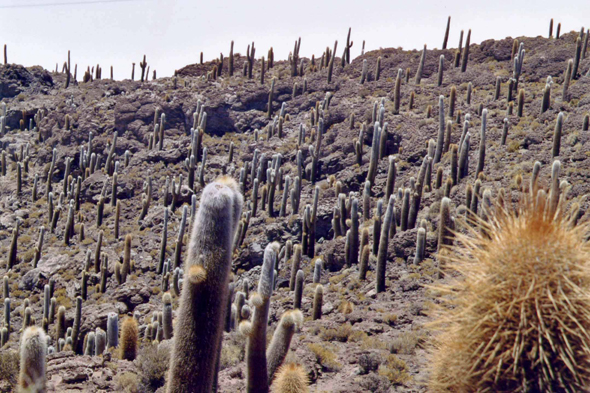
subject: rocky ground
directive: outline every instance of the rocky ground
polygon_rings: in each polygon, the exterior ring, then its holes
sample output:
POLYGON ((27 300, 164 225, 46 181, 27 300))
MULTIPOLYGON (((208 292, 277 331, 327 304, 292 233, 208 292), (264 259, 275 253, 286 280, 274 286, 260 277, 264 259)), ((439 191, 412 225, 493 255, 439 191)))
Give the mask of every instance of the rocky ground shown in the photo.
MULTIPOLYGON (((418 222, 424 219, 427 230, 426 259, 419 265, 412 264, 416 246, 417 228, 397 232, 388 245, 385 293, 375 292, 375 258, 371 258, 367 280, 358 280, 358 265, 345 266, 345 237, 334 237, 331 217, 338 198, 335 182, 341 182, 341 192, 357 197, 364 218, 362 194, 371 155, 373 104, 383 99, 388 133, 385 156, 394 155, 397 169, 395 189, 409 187, 418 173, 430 139, 438 140, 439 95, 444 95, 448 113, 450 89, 456 87, 456 104, 450 143, 458 144, 466 114, 470 114, 471 146, 469 153, 469 174, 450 190, 453 217, 462 215, 466 186, 475 184, 481 122, 480 108, 488 109, 486 152, 481 192, 487 187, 495 198, 502 187, 510 199, 518 200, 519 177, 527 182, 535 160, 542 164, 540 183, 548 185, 552 160, 553 132, 559 111, 565 114, 559 157, 563 167, 561 178, 571 185, 570 197, 581 204, 580 216, 588 210, 588 201, 581 197, 588 192, 590 134, 583 130, 584 117, 590 112, 590 53, 580 62, 579 73, 569 86, 569 100, 561 99, 567 60, 575 57, 577 32, 570 32, 557 39, 517 37, 527 51, 517 89, 525 89, 523 117, 518 117, 516 100, 513 115, 507 115, 508 80, 513 76, 513 38, 470 45, 467 72, 453 66, 456 49, 427 50, 420 85, 414 80, 422 52, 390 48, 367 52, 342 68, 340 58, 335 60, 331 83, 326 68, 313 70, 309 59, 304 59, 304 76, 291 77, 289 61, 276 61, 260 84, 260 61, 255 62, 253 79, 241 75, 245 56, 235 56, 235 75, 229 78, 227 56, 220 78, 206 77, 215 64, 194 64, 178 70, 176 76, 143 82, 102 79, 65 85, 66 74, 12 64, 0 65, 0 96, 6 105, 6 124, 0 143, 6 155, 6 174, 0 177, 0 276, 8 276, 11 305, 11 335, 2 352, 0 390, 12 391, 14 358, 7 355, 17 349, 27 298, 38 326, 43 320, 43 288, 52 278, 57 305, 66 307, 66 326, 74 324, 75 298, 80 295, 87 251, 95 252, 100 230, 104 233, 102 248, 111 265, 105 294, 95 290, 101 276, 90 268, 88 298, 83 302, 81 336, 107 325, 107 313, 138 316, 142 340, 139 360, 120 360, 114 350, 102 356, 83 356, 67 350, 48 355, 48 391, 161 391, 170 343, 165 340, 157 348, 142 336, 146 326, 162 307, 162 276, 156 273, 162 236, 167 179, 185 178, 170 217, 165 258, 173 258, 184 203, 190 205, 193 193, 199 201, 202 186, 188 187, 185 163, 190 146, 193 115, 200 101, 208 117, 202 145, 207 148, 205 184, 226 172, 238 179, 241 167, 252 160, 256 148, 268 157, 281 153, 283 175, 297 176, 297 151, 301 150, 306 166, 310 167, 309 145, 315 143, 317 125, 312 124, 312 110, 331 93, 331 99, 323 114, 325 127, 319 158, 319 198, 315 255, 325 261, 320 283, 324 286, 323 318, 312 320, 314 258, 303 256, 302 265, 306 278, 302 306, 305 322, 293 339, 288 359, 303 364, 315 392, 426 391, 429 306, 441 300, 427 285, 439 281, 436 254, 440 204, 444 189, 434 187, 437 167, 443 168, 443 182, 450 176, 451 154, 447 152, 432 172, 432 186, 424 190, 418 222), (66 159, 70 157, 73 180, 81 175, 80 206, 75 216, 75 237, 65 246, 64 239, 67 215, 67 194, 55 231, 50 231, 46 182, 51 177, 56 206, 69 185, 64 183, 66 159), (114 235, 115 210, 111 203, 112 174, 104 169, 115 130, 118 134, 114 160, 119 161, 117 199, 121 201, 119 238, 114 235), (125 235, 132 235, 132 272, 126 283, 117 284, 112 266, 123 254, 125 235), (285 103, 284 135, 267 137, 269 88, 274 77, 276 82, 272 104, 273 118, 285 103), (166 116, 163 150, 148 149, 156 108, 166 116), (94 134, 92 151, 100 155, 95 172, 86 176, 80 165, 81 148, 88 146, 89 134, 94 134), (144 182, 152 178, 152 201, 147 215, 140 220, 144 182), (16 265, 7 270, 13 228, 19 223, 16 265), (362 164, 358 166, 353 142, 366 122, 362 164), (394 115, 394 92, 398 68, 402 70, 400 113, 394 115), (542 113, 543 90, 548 76, 553 77, 550 109, 542 113), (37 268, 32 267, 41 226, 48 228, 37 268), (102 226, 97 227, 97 206, 104 184, 107 188, 102 226), (445 57, 443 85, 436 86, 440 55, 445 57), (505 146, 500 143, 505 116, 510 128, 505 146), (17 189, 17 162, 23 165, 21 193, 17 189), (298 143, 300 124, 308 130, 305 141, 298 143), (368 68, 367 82, 360 84, 364 59, 368 68), (495 99, 496 77, 501 79, 500 97, 495 99), (469 82, 473 87, 470 105, 465 101, 469 82), (34 177, 38 176, 37 199, 33 200, 34 177), (50 173, 53 148, 56 153, 55 169, 50 173), (234 146, 232 163, 227 162, 231 142, 234 146), (377 60, 381 58, 379 79, 375 81, 377 60), (83 223, 84 240, 77 236, 83 223), (413 108, 408 106, 413 92, 413 108)), ((239 289, 247 278, 251 291, 256 289, 264 249, 270 241, 301 243, 303 209, 312 202, 314 187, 309 178, 302 180, 300 211, 294 213, 289 202, 286 217, 271 217, 262 208, 251 218, 243 244, 235 252, 233 271, 239 289)), ((244 338, 236 331, 224 335, 219 386, 221 392, 245 391, 244 338)), ((277 288, 272 296, 269 335, 284 312, 293 307, 293 291, 289 291, 290 261, 280 260, 277 288)), ((360 222, 372 232, 377 202, 384 194, 389 159, 381 158, 370 198, 370 216, 360 222)), ((281 184, 274 198, 275 211, 279 209, 283 192, 281 184)), ((252 178, 247 181, 245 200, 251 200, 252 178)), ((55 338, 54 324, 49 324, 49 334, 55 338)), ((175 314, 179 297, 173 296, 175 314)))

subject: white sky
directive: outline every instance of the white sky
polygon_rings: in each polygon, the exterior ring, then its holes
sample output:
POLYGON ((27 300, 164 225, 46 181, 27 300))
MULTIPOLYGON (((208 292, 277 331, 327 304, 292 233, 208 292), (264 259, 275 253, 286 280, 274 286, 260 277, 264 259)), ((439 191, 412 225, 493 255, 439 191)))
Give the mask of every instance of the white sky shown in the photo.
POLYGON ((115 79, 130 78, 132 61, 138 65, 145 53, 151 70, 156 69, 159 76, 170 76, 174 70, 198 61, 200 52, 204 52, 205 60, 228 55, 231 40, 235 40, 235 51, 245 55, 247 45, 255 40, 256 57, 266 56, 269 47, 274 46, 275 59, 286 59, 297 37, 302 37, 300 56, 310 57, 312 53, 320 56, 325 47, 339 41, 337 56, 341 55, 348 27, 352 27, 352 57, 359 56, 364 38, 367 51, 384 47, 421 48, 425 42, 429 48, 441 48, 448 15, 452 16, 449 47, 457 47, 461 29, 472 29, 472 44, 490 38, 547 35, 550 18, 555 18, 554 34, 558 21, 562 24, 562 33, 590 27, 590 0, 557 1, 553 0, 499 0, 482 2, 472 7, 473 2, 453 0, 340 1, 302 0, 283 1, 257 0, 225 1, 155 0, 0 0, 0 44, 8 44, 8 61, 28 66, 39 65, 54 71, 56 62, 61 66, 67 58, 67 49, 72 51, 72 67, 77 62, 79 80, 88 65, 100 64, 103 69, 103 77, 108 77, 110 65, 114 66, 115 79), (49 6, 50 3, 78 3, 49 6))

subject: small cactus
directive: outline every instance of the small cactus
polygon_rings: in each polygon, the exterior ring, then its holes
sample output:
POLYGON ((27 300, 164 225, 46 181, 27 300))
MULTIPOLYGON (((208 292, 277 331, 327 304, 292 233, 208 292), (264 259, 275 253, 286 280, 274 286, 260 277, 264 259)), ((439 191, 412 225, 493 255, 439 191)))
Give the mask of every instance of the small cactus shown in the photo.
POLYGON ((21 340, 20 349, 20 371, 18 381, 19 392, 37 392, 41 393, 46 391, 46 365, 47 343, 46 335, 43 330, 34 326, 30 326, 24 332, 21 340))
POLYGON ((307 375, 301 366, 293 363, 289 363, 282 366, 278 371, 271 389, 273 393, 309 393, 309 380, 307 375))
POLYGON ((121 344, 120 349, 120 355, 121 359, 132 361, 136 359, 138 348, 138 339, 139 333, 136 318, 128 317, 122 321, 121 334, 120 340, 121 344))

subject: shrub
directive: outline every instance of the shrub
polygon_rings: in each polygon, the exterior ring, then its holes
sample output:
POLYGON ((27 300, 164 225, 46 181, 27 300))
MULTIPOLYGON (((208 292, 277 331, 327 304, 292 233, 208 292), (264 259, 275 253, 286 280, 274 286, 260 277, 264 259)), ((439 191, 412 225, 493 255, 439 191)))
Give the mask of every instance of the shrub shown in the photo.
POLYGON ((0 353, 0 380, 7 382, 13 390, 16 385, 19 372, 19 363, 20 361, 18 352, 10 350, 3 349, 0 353))
POLYGON ((146 346, 140 350, 137 360, 137 368, 139 372, 140 383, 143 391, 154 391, 165 385, 165 377, 168 369, 170 357, 170 347, 166 345, 158 345, 152 344, 146 346))
POLYGON ((328 347, 328 346, 316 343, 311 343, 307 346, 314 355, 315 355, 318 362, 322 367, 326 371, 336 371, 341 370, 342 364, 337 361, 337 357, 331 348, 328 347))

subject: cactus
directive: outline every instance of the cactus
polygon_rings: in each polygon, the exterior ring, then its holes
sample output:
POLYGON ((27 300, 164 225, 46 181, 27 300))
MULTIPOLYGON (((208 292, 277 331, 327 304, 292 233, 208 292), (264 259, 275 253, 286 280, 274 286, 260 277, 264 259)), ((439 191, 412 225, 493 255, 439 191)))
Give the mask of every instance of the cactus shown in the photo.
POLYGON ((328 63, 328 69, 327 82, 328 84, 331 83, 332 75, 333 71, 333 67, 338 41, 335 41, 334 48, 332 52, 332 54, 334 55, 330 56, 330 59, 328 63))
POLYGON ((301 307, 302 296, 304 283, 304 273, 302 270, 298 270, 296 276, 294 291, 294 295, 293 308, 296 309, 300 309, 301 307))
POLYGON ((124 251, 123 262, 121 268, 121 280, 123 283, 126 282, 126 279, 131 270, 131 247, 132 237, 129 233, 125 238, 124 247, 124 251))
POLYGON ((10 332, 11 318, 11 299, 7 297, 5 298, 4 299, 4 325, 8 330, 8 332, 10 332))
POLYGON ((576 49, 574 58, 573 63, 573 68, 571 74, 571 79, 575 79, 574 80, 578 78, 578 72, 580 61, 581 56, 582 44, 581 37, 577 37, 576 42, 576 49))
POLYGON ((564 116, 563 112, 559 112, 556 122, 553 136, 553 140, 552 157, 554 158, 558 156, 559 156, 560 152, 561 140, 562 131, 564 116))
POLYGON ((367 59, 363 59, 361 75, 360 83, 363 85, 367 78, 368 68, 368 66, 367 59))
POLYGON ((276 81, 274 77, 271 81, 271 86, 269 92, 268 99, 267 118, 270 119, 272 118, 272 104, 274 92, 275 84, 276 81))
MULTIPOLYGON (((401 87, 401 83, 403 70, 399 67, 397 74, 396 81, 395 79, 394 96, 394 114, 399 114, 399 111, 401 103, 400 93, 401 87)), ((414 92, 412 91, 410 100, 413 102, 413 97, 414 92)), ((409 104, 410 108, 409 109, 411 110, 413 105, 409 104)))
POLYGON ((380 77, 381 67, 381 57, 380 55, 377 59, 375 73, 375 81, 378 81, 380 77))
POLYGON ((300 310, 292 310, 284 313, 281 318, 276 328, 266 352, 267 364, 268 382, 272 383, 276 372, 283 362, 289 350, 292 337, 296 331, 300 328, 303 322, 303 315, 300 310))
POLYGON ((74 352, 78 353, 80 330, 81 326, 82 308, 82 297, 76 297, 75 316, 74 323, 72 329, 72 348, 74 352))
POLYGON ((320 284, 316 286, 314 294, 313 307, 312 317, 314 321, 315 320, 321 319, 322 315, 323 293, 324 292, 323 288, 324 287, 320 284))
POLYGON ((291 273, 290 277, 289 288, 291 291, 295 290, 296 280, 298 271, 299 271, 301 260, 302 253, 302 249, 301 245, 295 245, 294 248, 294 252, 292 260, 291 273))
POLYGON ((46 391, 46 367, 47 339, 43 330, 37 327, 33 326, 25 330, 21 339, 20 348, 20 371, 18 379, 18 392, 37 392, 41 393, 46 391))
POLYGON ((568 62, 564 78, 563 86, 562 99, 563 102, 567 102, 569 101, 569 97, 568 92, 570 81, 572 79, 573 61, 571 58, 568 62))
POLYGON ((8 298, 10 297, 9 280, 8 276, 6 274, 3 278, 3 299, 8 298))
POLYGON ((419 228, 417 233, 416 250, 416 254, 413 262, 415 266, 416 265, 420 264, 424 259, 425 249, 426 235, 426 231, 423 227, 419 228))
POLYGON ((102 226, 104 209, 104 196, 100 195, 98 203, 97 206, 97 212, 96 227, 99 228, 102 226))
POLYGON ((322 267, 323 263, 321 259, 320 260, 319 258, 315 260, 314 267, 313 283, 320 283, 322 271, 322 267))
POLYGON ((449 16, 448 19, 446 28, 443 42, 442 49, 447 49, 447 46, 450 29, 451 20, 451 16, 449 16))
POLYGON ((389 241, 389 233, 393 217, 393 213, 395 200, 395 196, 391 195, 389 200, 382 226, 377 257, 376 287, 377 293, 385 291, 385 277, 387 253, 389 241))
POLYGON ((439 128, 436 149, 434 158, 432 162, 433 166, 434 165, 441 161, 442 156, 444 143, 445 125, 444 97, 443 95, 439 95, 439 128))
POLYGON ((106 332, 103 330, 99 328, 96 329, 95 338, 95 345, 93 349, 91 348, 94 352, 94 356, 99 356, 103 354, 105 350, 106 346, 106 332))
POLYGON ((266 331, 268 320, 270 301, 273 289, 274 277, 274 270, 277 258, 278 243, 272 243, 266 246, 264 254, 263 265, 261 270, 258 288, 258 293, 252 297, 251 303, 254 307, 254 311, 251 326, 246 329, 246 324, 251 324, 248 322, 244 322, 239 326, 241 331, 248 330, 246 347, 247 381, 247 392, 267 392, 269 383, 266 350, 266 331))
POLYGON ((427 47, 424 43, 424 48, 422 52, 418 68, 415 77, 415 83, 416 85, 420 85, 421 80, 423 73, 424 66, 426 54, 427 47))
POLYGON ((517 111, 518 117, 522 117, 523 115, 525 99, 525 91, 524 89, 520 89, 519 91, 518 98, 518 113, 517 111))
POLYGON ((239 193, 237 184, 231 178, 223 177, 205 187, 202 193, 200 206, 194 221, 189 248, 189 255, 185 262, 185 271, 188 275, 183 284, 181 302, 174 334, 175 338, 174 353, 171 358, 170 373, 167 388, 167 392, 188 391, 210 391, 215 382, 216 368, 227 305, 227 294, 225 290, 228 286, 231 261, 232 241, 242 209, 243 199, 239 193))
POLYGON ((158 260, 158 268, 155 273, 161 274, 164 267, 164 262, 166 259, 166 245, 168 241, 168 218, 170 215, 170 209, 166 208, 164 211, 164 220, 162 223, 163 227, 162 228, 162 239, 160 243, 160 256, 158 260))
POLYGON ((459 180, 463 178, 468 176, 468 165, 470 141, 470 134, 471 133, 467 132, 463 141, 459 158, 459 167, 458 176, 459 180))
POLYGON ((482 113, 482 118, 480 138, 479 146, 478 159, 476 174, 479 175, 479 173, 483 171, 484 167, 485 159, 485 148, 486 138, 487 118, 488 110, 484 109, 482 113))
POLYGON ((17 219, 15 228, 13 228, 12 234, 12 238, 9 252, 8 259, 7 270, 10 270, 17 262, 17 254, 19 227, 19 222, 17 219))
POLYGON ((293 363, 289 363, 284 365, 277 371, 274 382, 272 386, 272 393, 309 393, 309 380, 307 375, 301 366, 293 363))
MULTIPOLYGON (((471 33, 471 29, 469 29, 468 32, 464 49, 463 56, 462 54, 461 72, 465 72, 467 68, 469 52, 471 33)), ((469 100, 468 103, 469 105, 469 100)))
POLYGON ((173 334, 172 319, 172 308, 171 297, 169 293, 165 293, 163 296, 163 334, 165 339, 171 339, 173 334))
POLYGON ((60 306, 57 312, 57 316, 56 321, 57 319, 56 328, 56 332, 55 341, 60 341, 58 340, 65 337, 66 329, 65 322, 66 324, 65 315, 66 310, 64 306, 60 306))
POLYGON ((444 55, 441 55, 439 59, 438 77, 437 82, 437 86, 441 86, 443 81, 444 63, 444 59, 445 59, 444 55))
POLYGON ((443 290, 453 294, 449 301, 435 312, 437 327, 435 349, 431 358, 429 391, 518 391, 525 387, 530 391, 582 391, 590 382, 590 378, 586 372, 587 359, 583 353, 589 350, 586 336, 590 321, 587 310, 590 305, 587 298, 577 295, 587 292, 590 285, 584 261, 588 260, 585 235, 586 225, 571 227, 568 216, 555 217, 545 214, 544 208, 531 200, 520 204, 517 211, 507 211, 482 226, 495 235, 489 237, 476 230, 467 235, 459 235, 459 240, 448 261, 453 271, 461 271, 461 279, 446 284, 443 290), (579 348, 564 357, 569 348, 579 348), (557 286, 561 289, 555 292, 548 290, 557 286), (502 279, 498 280, 498 272, 502 272, 502 279), (483 358, 476 368, 471 367, 483 358), (547 321, 554 321, 549 328, 547 321))
MULTIPOLYGON (((441 202, 440 209, 440 214, 438 236, 438 252, 440 253, 442 249, 449 245, 453 245, 453 224, 450 213, 450 205, 451 201, 448 197, 444 197, 441 202)), ((477 192, 474 192, 474 198, 477 194, 477 192)))
POLYGON ((561 164, 559 160, 555 160, 552 165, 551 178, 551 186, 549 199, 548 214, 549 217, 553 217, 557 211, 558 206, 560 198, 560 188, 559 177, 561 170, 561 164))
POLYGON ((112 312, 108 314, 107 321, 107 347, 111 348, 115 348, 119 346, 119 328, 118 324, 119 320, 117 313, 112 312))
POLYGON ((126 317, 123 321, 121 328, 120 347, 120 359, 132 361, 136 359, 138 348, 138 339, 139 333, 136 319, 131 317, 126 317))
POLYGON ((94 332, 90 332, 86 335, 85 340, 85 344, 84 355, 89 356, 93 356, 95 351, 95 347, 96 343, 95 334, 94 332))

